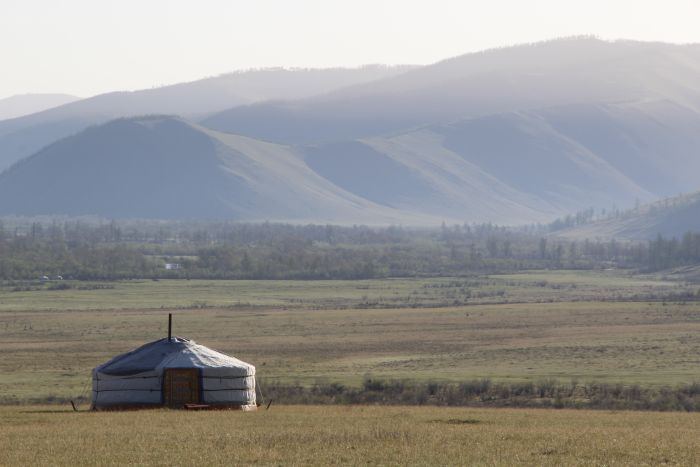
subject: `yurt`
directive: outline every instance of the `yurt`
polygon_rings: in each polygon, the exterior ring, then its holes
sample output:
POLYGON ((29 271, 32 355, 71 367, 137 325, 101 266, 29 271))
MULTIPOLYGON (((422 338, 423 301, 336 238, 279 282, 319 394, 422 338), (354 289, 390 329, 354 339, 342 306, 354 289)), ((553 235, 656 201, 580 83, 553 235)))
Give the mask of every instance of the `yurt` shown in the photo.
POLYGON ((130 352, 118 356, 93 369, 92 408, 96 410, 113 410, 162 406, 176 408, 218 408, 251 410, 256 409, 255 370, 254 366, 181 337, 167 337, 144 345, 130 352))

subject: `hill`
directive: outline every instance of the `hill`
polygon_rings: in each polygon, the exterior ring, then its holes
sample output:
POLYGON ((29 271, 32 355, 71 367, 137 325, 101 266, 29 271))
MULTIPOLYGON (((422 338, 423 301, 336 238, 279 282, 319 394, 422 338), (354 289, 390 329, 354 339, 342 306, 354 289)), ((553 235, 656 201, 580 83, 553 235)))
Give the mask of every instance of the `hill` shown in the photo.
POLYGON ((43 111, 48 109, 79 100, 79 97, 66 94, 25 94, 11 96, 0 100, 0 121, 43 111))
POLYGON ((684 188, 697 187, 696 174, 700 169, 700 159, 693 157, 700 144, 700 123, 689 110, 667 100, 642 103, 596 104, 576 104, 523 111, 515 111, 458 120, 445 124, 432 125, 389 135, 305 146, 309 165, 322 175, 347 190, 377 202, 405 209, 425 209, 450 218, 457 212, 469 220, 490 221, 505 219, 505 223, 538 222, 542 217, 528 217, 525 210, 518 210, 515 204, 555 217, 592 207, 632 206, 640 202, 649 202, 684 188), (660 125, 653 115, 663 114, 668 122, 684 122, 686 124, 660 125))
POLYGON ((54 143, 35 155, 17 164, 0 176, 0 212, 4 214, 38 215, 45 214, 88 215, 124 218, 279 220, 324 220, 342 223, 419 221, 418 217, 380 206, 341 190, 309 169, 289 147, 209 131, 176 118, 156 116, 116 120, 54 143))
POLYGON ((203 125, 219 130, 279 142, 314 142, 379 135, 412 127, 510 111, 555 106, 574 103, 627 102, 651 99, 669 99, 681 102, 696 110, 700 105, 700 45, 681 46, 668 44, 625 41, 610 42, 589 38, 571 38, 467 54, 380 80, 337 90, 328 94, 290 102, 268 102, 234 108, 206 118, 203 125))
POLYGON ((325 144, 358 139, 394 137, 397 133, 435 131, 445 144, 436 150, 457 152, 495 178, 520 190, 540 192, 559 209, 570 210, 580 206, 609 207, 613 204, 631 206, 636 198, 643 202, 699 188, 693 174, 700 168, 696 150, 700 145, 700 45, 677 45, 626 41, 608 42, 590 38, 572 38, 464 55, 378 81, 342 89, 320 96, 288 102, 269 102, 237 107, 203 119, 202 125, 215 129, 286 144, 325 144))
MULTIPOLYGON (((0 175, 0 215, 95 215, 108 217, 225 219, 367 223, 438 224, 444 220, 454 222, 491 222, 508 225, 547 221, 593 206, 629 205, 655 199, 663 181, 674 186, 694 183, 693 174, 700 169, 700 161, 691 160, 681 165, 686 170, 671 170, 652 157, 637 159, 610 146, 608 151, 593 151, 574 132, 582 129, 559 116, 584 115, 606 128, 605 115, 624 111, 624 105, 584 106, 504 113, 455 121, 449 124, 433 125, 387 136, 296 146, 264 142, 247 137, 218 132, 172 117, 144 117, 114 121, 55 143, 0 175), (655 172, 656 178, 643 176, 655 172)), ((689 132, 687 140, 677 139, 675 147, 691 147, 696 136, 689 132)), ((612 135, 623 141, 629 132, 619 125, 612 135)), ((663 131, 637 136, 661 139, 663 131)), ((664 153, 672 160, 674 151, 664 153)))
POLYGON ((306 155, 307 164, 319 174, 346 190, 375 202, 406 210, 416 210, 451 218, 511 224, 547 221, 559 215, 587 208, 592 203, 606 206, 618 202, 634 203, 635 199, 654 199, 651 194, 604 160, 554 130, 534 114, 511 113, 458 121, 448 125, 436 125, 390 136, 299 147, 306 155))
POLYGON ((90 125, 103 123, 115 118, 151 114, 173 114, 188 117, 201 117, 231 107, 272 99, 293 99, 329 92, 338 88, 382 78, 403 72, 413 67, 407 66, 390 67, 377 65, 350 69, 266 69, 237 72, 190 82, 130 92, 115 92, 99 95, 30 115, 0 122, 0 171, 22 158, 30 155, 52 142, 80 131, 90 125))
MULTIPOLYGON (((234 196, 227 209, 160 212, 155 203, 144 212, 134 208, 106 210, 118 217, 160 217, 195 216, 231 218, 376 223, 492 222, 506 224, 542 222, 592 207, 629 206, 699 189, 695 174, 700 172, 700 46, 573 38, 470 54, 428 66, 408 70, 372 68, 374 80, 306 98, 242 105, 204 118, 199 125, 177 120, 190 134, 210 140, 216 148, 229 147, 230 161, 247 161, 244 183, 224 177, 211 203, 202 195, 202 205, 213 206, 234 196), (284 164, 294 161, 296 171, 286 180, 284 164), (280 187, 247 184, 251 180, 264 180, 280 187), (293 187, 316 187, 301 195, 293 187), (251 189, 238 196, 237 189, 251 189)), ((77 154, 113 154, 107 165, 132 158, 131 153, 144 155, 132 170, 144 170, 141 166, 155 150, 162 165, 182 156, 195 169, 196 153, 209 154, 211 149, 187 146, 174 131, 157 130, 138 119, 129 122, 150 133, 148 139, 115 124, 53 145, 45 156, 32 158, 31 169, 12 170, 0 179, 0 192, 15 195, 30 187, 41 190, 34 177, 41 178, 56 161, 68 161, 77 154)), ((0 144, 12 144, 15 152, 0 153, 0 158, 26 151, 43 139, 55 138, 107 117, 96 103, 111 99, 106 94, 85 107, 89 99, 21 119, 0 122, 0 135, 12 125, 33 119, 35 123, 0 137, 0 144), (85 112, 67 111, 80 104, 85 112), (66 118, 46 119, 65 112, 66 118)), ((108 106, 110 112, 125 113, 167 101, 169 109, 196 109, 183 96, 197 96, 192 86, 211 91, 213 83, 182 85, 190 91, 163 90, 144 91, 134 98, 134 105, 108 106), (163 100, 157 92, 173 93, 179 99, 163 100)), ((271 72, 268 85, 235 77, 236 88, 250 96, 264 87, 269 93, 286 82, 310 83, 321 71, 271 72)), ((0 212, 18 214, 75 214, 30 192, 22 192, 28 201, 5 201, 0 212)), ((76 178, 91 175, 78 169, 67 186, 82 186, 88 194, 92 188, 76 178)), ((99 214, 98 206, 85 206, 81 200, 80 214, 99 214)), ((123 180, 131 178, 127 167, 113 167, 123 180)), ((210 176, 220 177, 219 165, 209 161, 210 176)), ((192 97, 201 110, 215 103, 192 97)), ((189 169, 174 164, 172 177, 189 169)), ((149 193, 145 188, 136 200, 149 193)))
POLYGON ((583 225, 555 232, 556 236, 573 239, 612 239, 651 240, 660 235, 667 238, 681 238, 686 232, 700 232, 700 192, 665 199, 619 213, 600 220, 583 225))
POLYGON ((213 131, 174 117, 155 116, 116 120, 59 141, 15 165, 0 176, 0 215, 90 215, 124 218, 275 220, 279 221, 390 224, 435 225, 444 220, 463 223, 467 219, 505 223, 550 219, 556 211, 547 203, 514 189, 445 151, 428 160, 423 153, 403 151, 383 140, 356 141, 333 146, 291 147, 213 131))

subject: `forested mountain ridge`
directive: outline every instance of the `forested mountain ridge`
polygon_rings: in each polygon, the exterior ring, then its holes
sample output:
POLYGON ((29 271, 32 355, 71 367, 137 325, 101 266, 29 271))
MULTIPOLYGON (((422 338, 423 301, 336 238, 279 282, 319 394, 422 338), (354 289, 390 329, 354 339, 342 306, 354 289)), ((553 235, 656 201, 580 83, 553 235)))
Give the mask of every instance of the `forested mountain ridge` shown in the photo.
POLYGON ((700 232, 700 191, 694 193, 660 200, 646 205, 642 205, 635 208, 612 213, 600 219, 578 225, 557 230, 554 235, 561 238, 578 239, 586 238, 607 240, 613 238, 635 240, 653 240, 660 236, 680 240, 689 232, 700 232))

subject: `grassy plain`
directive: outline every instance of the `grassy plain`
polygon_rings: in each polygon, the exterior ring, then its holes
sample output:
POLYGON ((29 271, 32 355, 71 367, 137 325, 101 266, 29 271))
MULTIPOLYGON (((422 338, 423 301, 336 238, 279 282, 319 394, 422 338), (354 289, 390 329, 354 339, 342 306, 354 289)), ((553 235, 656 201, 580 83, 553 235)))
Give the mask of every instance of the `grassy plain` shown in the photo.
POLYGON ((118 413, 71 412, 65 405, 27 405, 89 394, 90 369, 110 357, 166 335, 167 311, 175 313, 174 332, 256 364, 263 392, 266 382, 313 384, 335 382, 359 386, 365 377, 422 381, 460 381, 484 378, 505 382, 548 380, 663 385, 697 381, 700 350, 700 302, 686 299, 696 293, 696 285, 654 277, 634 277, 618 271, 539 271, 519 274, 477 277, 354 281, 130 281, 110 283, 17 283, 0 285, 0 402, 25 404, 0 406, 0 465, 332 465, 345 464, 416 465, 614 465, 700 465, 700 413, 624 412, 426 407, 316 406, 274 406, 258 412, 187 412, 164 410, 118 413))
POLYGON ((408 278, 347 281, 185 280, 139 280, 97 283, 85 283, 68 281, 44 283, 0 283, 0 311, 157 309, 162 308, 191 308, 214 307, 240 308, 261 307, 323 309, 348 308, 434 307, 493 303, 614 300, 668 296, 696 289, 682 282, 634 276, 618 271, 536 271, 517 274, 449 278, 408 278), (58 286, 66 286, 64 290, 54 290, 58 286))
POLYGON ((264 389, 265 381, 306 384, 336 382, 358 386, 365 377, 418 380, 457 381, 484 378, 505 382, 537 381, 551 378, 568 383, 572 380, 651 385, 697 382, 700 350, 700 302, 624 301, 619 298, 649 294, 661 295, 685 289, 685 285, 661 280, 630 277, 617 272, 556 272, 475 278, 329 282, 247 282, 176 281, 114 283, 115 289, 2 291, 0 318, 0 401, 13 402, 75 397, 83 393, 90 380, 90 369, 113 356, 166 335, 166 312, 175 311, 174 332, 255 364, 264 389), (448 306, 466 287, 469 291, 468 304, 448 306), (506 291, 504 295, 491 295, 493 289, 506 291), (503 303, 488 303, 497 297, 503 303))
POLYGON ((250 413, 232 412, 188 412, 164 410, 114 413, 69 412, 50 406, 0 407, 0 465, 354 465, 660 465, 700 465, 700 413, 611 412, 417 407, 309 406, 274 406, 269 410, 250 413))

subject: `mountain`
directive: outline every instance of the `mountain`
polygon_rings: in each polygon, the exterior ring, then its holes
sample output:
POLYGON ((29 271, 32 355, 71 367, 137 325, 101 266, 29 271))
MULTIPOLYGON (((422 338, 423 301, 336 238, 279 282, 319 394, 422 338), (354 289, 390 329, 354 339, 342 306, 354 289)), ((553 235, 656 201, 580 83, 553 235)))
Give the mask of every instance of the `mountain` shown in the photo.
POLYGON ((652 201, 675 191, 680 187, 697 187, 696 174, 700 172, 700 159, 694 156, 700 144, 700 121, 687 109, 665 100, 644 103, 598 104, 576 104, 524 111, 515 111, 458 120, 445 124, 432 125, 384 136, 297 146, 306 156, 307 164, 319 174, 346 190, 376 202, 405 210, 419 210, 450 218, 509 223, 538 222, 592 207, 631 206, 637 203, 652 201), (653 115, 665 115, 668 125, 660 125, 653 115))
POLYGON ((553 235, 571 239, 597 239, 608 240, 612 238, 634 240, 650 240, 659 236, 681 238, 686 232, 700 232, 700 191, 691 194, 668 198, 633 209, 627 210, 607 218, 579 226, 558 231, 553 235))
POLYGON ((554 214, 551 207, 537 198, 516 191, 455 156, 444 152, 424 161, 421 153, 400 149, 403 139, 390 143, 379 140, 349 142, 336 147, 317 146, 292 147, 209 130, 175 117, 152 116, 117 120, 91 128, 55 143, 15 165, 0 176, 0 215, 91 215, 114 218, 204 219, 231 219, 253 221, 326 222, 343 223, 435 225, 443 221, 462 222, 468 219, 504 222, 550 219, 554 214))
POLYGON ((412 127, 504 112, 580 103, 612 103, 642 101, 650 99, 668 99, 696 110, 700 107, 700 45, 679 45, 625 41, 610 42, 591 38, 571 38, 467 54, 380 80, 337 90, 327 94, 289 102, 269 102, 237 107, 206 118, 202 123, 213 129, 279 142, 292 143, 326 142, 332 140, 374 136, 412 127))
POLYGON ((175 118, 158 116, 116 120, 54 143, 33 156, 20 162, 0 176, 0 212, 4 214, 38 215, 45 214, 87 215, 128 218, 284 220, 325 220, 351 223, 356 222, 418 220, 419 216, 414 216, 377 205, 342 190, 317 175, 289 148, 244 137, 216 133, 175 118))
MULTIPOLYGON (((108 217, 205 218, 216 217, 255 220, 428 224, 445 221, 511 224, 542 222, 591 207, 629 206, 699 189, 696 173, 700 173, 700 46, 574 38, 471 54, 306 98, 243 105, 202 119, 198 124, 168 117, 126 119, 99 126, 47 147, 0 177, 0 214, 94 214, 108 217), (197 160, 209 168, 197 178, 202 193, 191 191, 173 206, 163 181, 154 167, 166 166, 177 187, 186 185, 186 172, 196 173, 197 160), (133 199, 116 188, 132 177, 139 183, 133 199), (83 194, 106 189, 95 200, 84 200, 70 190, 81 188, 83 194), (98 180, 122 180, 94 186, 80 179, 92 179, 95 172, 98 180), (144 173, 155 180, 150 184, 140 178, 144 173), (197 147, 187 141, 209 141, 197 147), (135 200, 148 200, 142 210, 135 200), (186 208, 191 198, 198 208, 186 208), (44 186, 53 187, 43 199, 44 186), (110 169, 102 172, 96 161, 110 169)), ((3 139, 21 145, 40 134, 59 138, 61 133, 90 123, 88 112, 78 112, 71 118, 25 127, 3 139)), ((84 101, 48 111, 53 114, 84 101)))
POLYGON ((413 68, 409 66, 386 66, 374 65, 356 68, 314 69, 266 69, 237 72, 191 82, 131 92, 115 92, 99 95, 30 115, 0 122, 0 171, 22 158, 30 155, 57 139, 76 133, 90 125, 99 124, 116 118, 152 114, 173 114, 188 117, 201 117, 234 106, 272 99, 292 99, 326 93, 339 88, 399 74, 413 68))
POLYGON ((464 55, 388 78, 301 100, 259 103, 230 109, 201 120, 205 127, 283 144, 324 145, 367 139, 395 140, 396 135, 433 133, 440 136, 426 151, 450 151, 516 191, 538 196, 555 211, 564 212, 590 207, 628 206, 699 188, 696 175, 700 169, 700 45, 679 45, 625 41, 608 42, 591 38, 571 38, 464 55))
MULTIPOLYGON (((543 213, 568 213, 584 209, 592 205, 632 204, 637 200, 648 200, 656 198, 632 179, 578 142, 559 133, 538 112, 512 112, 483 117, 461 120, 445 125, 435 125, 385 138, 378 137, 365 140, 375 148, 397 159, 406 161, 423 172, 442 173, 444 181, 442 185, 453 184, 456 191, 469 194, 463 198, 466 205, 478 205, 485 211, 477 219, 502 218, 493 202, 504 206, 506 200, 526 205, 543 213)), ((511 222, 536 222, 541 220, 511 213, 511 222)), ((458 198, 450 193, 440 205, 447 209, 458 198)))
POLYGON ((394 135, 313 145, 288 146, 210 130, 174 117, 144 117, 117 120, 88 130, 53 144, 0 175, 0 215, 94 215, 106 217, 188 219, 192 218, 360 223, 436 224, 444 220, 455 222, 493 222, 503 224, 545 222, 563 214, 588 207, 591 202, 607 203, 611 199, 648 199, 651 195, 609 164, 552 129, 538 113, 507 113, 421 128, 394 135))
POLYGON ((409 134, 389 140, 379 138, 296 148, 303 153, 306 164, 319 175, 343 189, 372 202, 406 212, 420 213, 435 218, 460 222, 493 222, 501 224, 514 224, 549 220, 559 212, 555 206, 540 198, 515 189, 443 147, 436 135, 426 134, 409 134))
POLYGON ((79 97, 66 94, 22 94, 0 99, 0 120, 11 119, 38 112, 79 100, 79 97))

